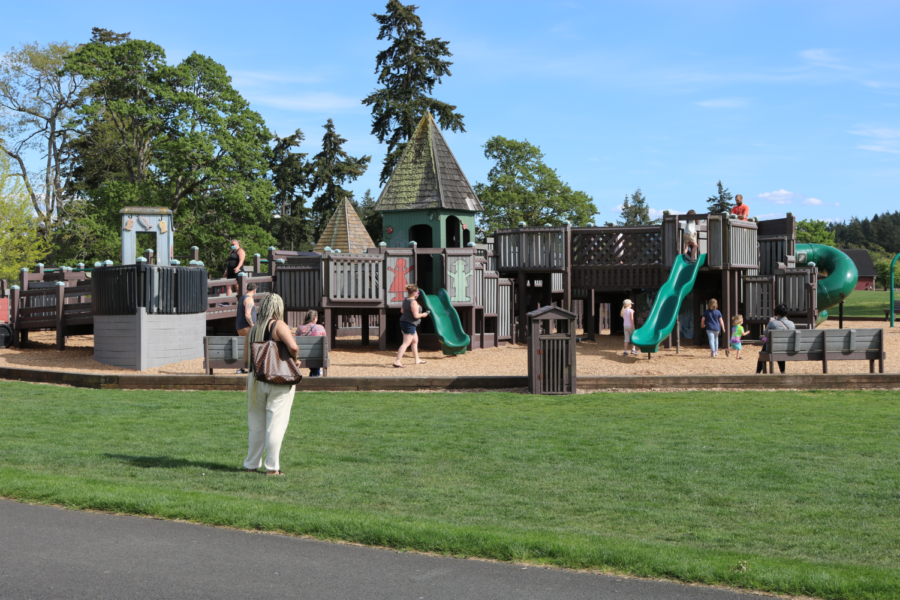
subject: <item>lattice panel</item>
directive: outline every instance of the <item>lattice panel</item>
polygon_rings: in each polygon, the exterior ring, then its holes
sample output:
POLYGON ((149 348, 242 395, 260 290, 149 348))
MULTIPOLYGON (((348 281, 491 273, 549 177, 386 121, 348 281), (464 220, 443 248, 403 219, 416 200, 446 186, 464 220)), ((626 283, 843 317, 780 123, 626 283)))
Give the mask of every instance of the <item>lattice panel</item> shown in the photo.
POLYGON ((619 228, 599 228, 594 232, 573 232, 572 239, 574 259, 573 266, 649 265, 661 264, 662 260, 662 235, 661 228, 645 229, 638 231, 630 231, 619 228))

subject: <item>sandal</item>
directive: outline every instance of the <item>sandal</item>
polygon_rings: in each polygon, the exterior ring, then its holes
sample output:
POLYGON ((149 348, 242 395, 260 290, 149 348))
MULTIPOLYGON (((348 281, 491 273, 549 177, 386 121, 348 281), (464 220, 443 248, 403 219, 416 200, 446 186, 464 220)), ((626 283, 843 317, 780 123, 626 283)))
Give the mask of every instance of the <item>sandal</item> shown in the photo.
POLYGON ((280 471, 267 471, 266 474, 268 476, 283 476, 286 474, 280 471))
POLYGON ((405 366, 401 364, 393 364, 391 365, 395 368, 405 368, 405 366))
POLYGON ((421 360, 416 363, 417 364, 425 364, 426 362, 427 361, 421 360))

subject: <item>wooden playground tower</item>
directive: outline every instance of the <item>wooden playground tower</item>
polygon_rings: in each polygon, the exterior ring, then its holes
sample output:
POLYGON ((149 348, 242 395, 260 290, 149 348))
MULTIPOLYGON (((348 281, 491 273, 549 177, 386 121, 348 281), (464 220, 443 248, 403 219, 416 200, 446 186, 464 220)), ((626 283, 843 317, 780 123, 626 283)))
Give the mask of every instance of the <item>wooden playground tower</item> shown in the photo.
MULTIPOLYGON (((716 298, 727 324, 733 314, 743 314, 745 323, 759 330, 774 314, 774 306, 783 302, 788 305, 789 315, 801 329, 814 327, 816 316, 816 267, 794 265, 795 221, 790 213, 783 219, 759 222, 738 220, 722 214, 680 215, 665 214, 660 225, 633 227, 522 227, 494 232, 494 244, 500 274, 516 280, 517 313, 521 315, 554 302, 569 310, 577 299, 584 302, 585 331, 592 340, 597 333, 596 320, 600 303, 612 305, 613 323, 622 326, 617 314, 622 300, 635 297, 640 292, 655 292, 665 283, 676 256, 682 252, 682 234, 687 219, 697 221, 699 253, 708 257, 681 312, 693 321, 693 331, 700 332, 700 319, 707 300, 716 298)), ((518 319, 519 337, 527 335, 524 319, 518 319)), ((694 336, 695 343, 702 344, 706 341, 694 336)))

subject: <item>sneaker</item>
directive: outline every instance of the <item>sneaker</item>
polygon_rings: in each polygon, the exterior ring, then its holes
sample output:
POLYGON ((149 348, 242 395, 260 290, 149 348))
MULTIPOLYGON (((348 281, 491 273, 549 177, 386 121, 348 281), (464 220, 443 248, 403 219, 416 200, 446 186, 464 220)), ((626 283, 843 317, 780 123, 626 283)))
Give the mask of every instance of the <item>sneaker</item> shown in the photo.
POLYGON ((637 355, 641 352, 635 348, 635 349, 632 350, 632 354, 635 355, 637 355))
POLYGON ((628 356, 629 354, 626 350, 624 353, 623 351, 623 356, 628 356))

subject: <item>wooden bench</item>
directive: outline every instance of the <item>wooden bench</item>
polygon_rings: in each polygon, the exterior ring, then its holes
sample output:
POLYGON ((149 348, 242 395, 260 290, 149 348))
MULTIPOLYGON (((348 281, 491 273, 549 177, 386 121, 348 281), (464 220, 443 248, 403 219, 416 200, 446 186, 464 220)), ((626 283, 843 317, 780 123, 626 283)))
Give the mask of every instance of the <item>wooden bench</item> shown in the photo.
POLYGON ((874 373, 874 364, 877 359, 879 366, 879 373, 884 373, 884 333, 882 329, 814 329, 812 330, 771 330, 767 333, 768 339, 767 352, 760 352, 759 361, 769 361, 770 372, 774 373, 774 363, 781 361, 823 361, 823 373, 828 373, 828 362, 838 360, 870 360, 870 373, 874 373))
MULTIPOLYGON (((895 317, 900 317, 900 301, 895 301, 894 305, 894 309, 895 317)), ((884 309, 885 314, 885 318, 889 320, 890 318, 890 308, 884 309)))
MULTIPOLYGON (((204 369, 206 374, 213 374, 213 369, 236 369, 244 367, 244 348, 245 338, 237 336, 204 337, 204 369)), ((326 336, 300 336, 294 338, 299 348, 299 357, 302 368, 321 368, 325 377, 330 364, 328 340, 326 336)))

